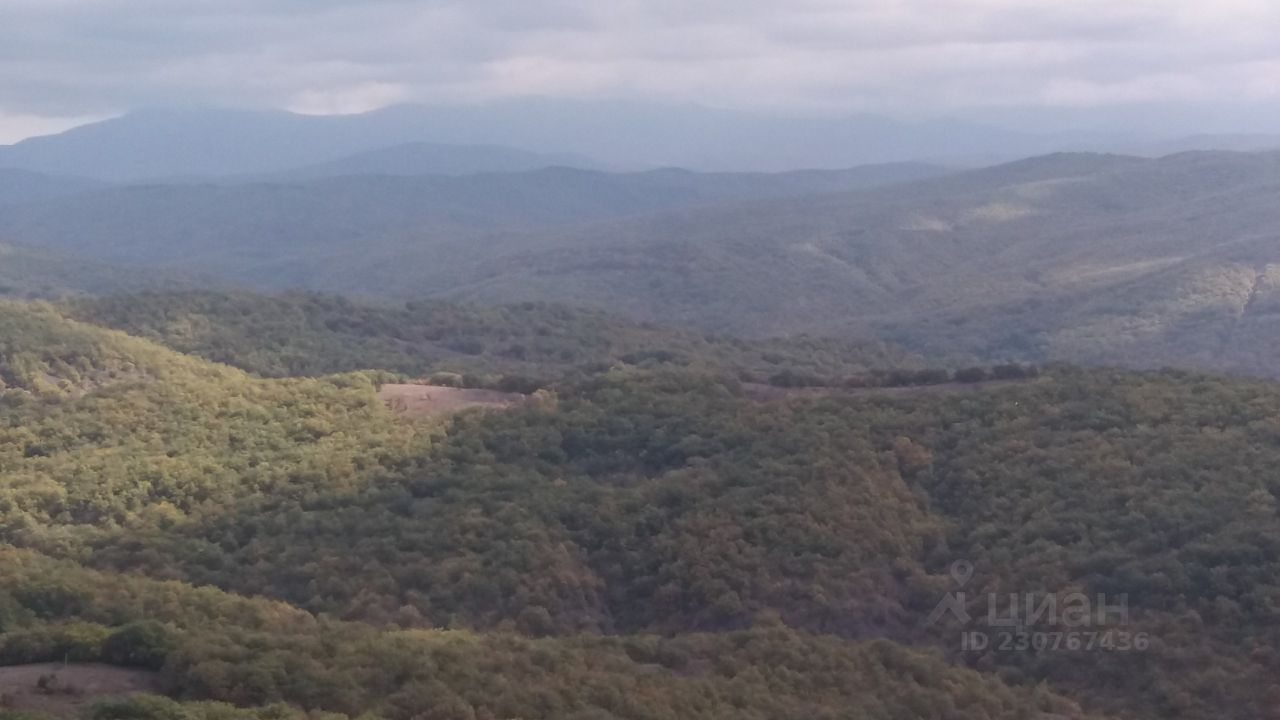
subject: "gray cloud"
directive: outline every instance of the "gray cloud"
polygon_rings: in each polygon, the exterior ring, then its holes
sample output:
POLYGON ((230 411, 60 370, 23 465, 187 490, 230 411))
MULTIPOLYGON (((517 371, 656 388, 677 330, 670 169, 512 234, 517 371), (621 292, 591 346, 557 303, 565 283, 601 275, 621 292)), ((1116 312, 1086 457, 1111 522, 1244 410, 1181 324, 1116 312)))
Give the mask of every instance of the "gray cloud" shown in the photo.
POLYGON ((144 106, 197 103, 290 108, 306 112, 355 112, 402 101, 457 102, 525 95, 637 98, 788 112, 874 111, 931 115, 984 106, 1092 107, 1137 103, 1270 103, 1280 97, 1280 4, 1269 0, 1081 0, 1054 2, 1035 0, 518 0, 0 0, 0 140, 34 129, 144 106))

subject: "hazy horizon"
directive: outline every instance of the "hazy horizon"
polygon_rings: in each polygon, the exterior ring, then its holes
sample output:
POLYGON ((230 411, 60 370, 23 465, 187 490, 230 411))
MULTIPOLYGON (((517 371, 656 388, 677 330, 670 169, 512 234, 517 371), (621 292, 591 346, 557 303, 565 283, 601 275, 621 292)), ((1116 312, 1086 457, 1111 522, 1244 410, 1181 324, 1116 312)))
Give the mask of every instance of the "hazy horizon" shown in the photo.
POLYGON ((1133 132, 1162 135, 1275 131, 1280 101, 1280 47, 1270 29, 1280 24, 1280 5, 1250 0, 1206 4, 1180 0, 1117 3, 1083 2, 1051 7, 1023 0, 914 0, 893 4, 807 0, 781 7, 759 2, 687 5, 667 2, 588 4, 550 0, 522 3, 295 2, 192 3, 181 7, 144 0, 5 1, 0 16, 0 143, 9 143, 148 107, 199 106, 289 110, 309 114, 353 114, 404 103, 450 106, 532 97, 687 105, 796 117, 828 117, 866 113, 904 119, 959 118, 1017 130, 1133 132))

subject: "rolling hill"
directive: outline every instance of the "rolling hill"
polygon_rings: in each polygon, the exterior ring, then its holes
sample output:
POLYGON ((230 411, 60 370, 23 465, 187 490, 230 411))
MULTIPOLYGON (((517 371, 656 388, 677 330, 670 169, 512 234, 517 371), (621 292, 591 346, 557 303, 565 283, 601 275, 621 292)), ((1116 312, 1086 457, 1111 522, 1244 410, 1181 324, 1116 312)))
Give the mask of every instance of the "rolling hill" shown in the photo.
POLYGON ((605 223, 557 235, 558 247, 532 249, 479 262, 440 293, 466 300, 496 302, 532 297, 620 309, 643 319, 663 318, 740 334, 771 335, 802 333, 883 337, 928 355, 989 360, 1008 358, 1154 366, 1168 364, 1269 374, 1280 372, 1270 357, 1278 336, 1272 317, 1280 215, 1273 200, 1280 185, 1280 154, 1192 153, 1154 160, 1109 156, 1054 156, 881 190, 685 211, 605 223))
MULTIPOLYGON (((427 422, 393 415, 374 395, 374 373, 262 380, 125 335, 67 319, 49 304, 0 303, 0 504, 0 665, 45 663, 50 694, 87 692, 61 684, 77 677, 78 662, 102 662, 151 675, 144 684, 173 697, 135 696, 89 709, 100 719, 156 713, 207 718, 301 718, 304 711, 405 718, 531 717, 548 718, 744 717, 793 718, 856 715, 906 720, 923 711, 977 720, 1075 708, 1071 700, 1029 687, 1018 687, 898 642, 827 637, 786 626, 778 619, 728 632, 723 620, 743 611, 714 605, 720 580, 696 591, 684 616, 666 621, 710 630, 663 637, 650 632, 598 632, 610 625, 642 630, 651 611, 620 605, 623 578, 602 575, 613 559, 604 545, 587 558, 591 527, 570 531, 537 508, 521 521, 504 490, 458 475, 463 494, 436 507, 448 525, 412 522, 456 538, 441 546, 424 536, 404 535, 400 549, 415 547, 427 564, 395 561, 420 579, 396 578, 409 594, 375 582, 361 600, 348 594, 342 557, 361 558, 372 545, 331 554, 331 535, 321 528, 294 570, 315 578, 269 570, 229 584, 221 572, 242 562, 223 552, 244 541, 275 543, 280 522, 300 530, 313 518, 332 531, 330 510, 346 516, 340 523, 384 522, 385 493, 451 468, 507 470, 467 455, 468 435, 485 445, 488 430, 462 428, 484 414, 427 422), (219 541, 215 527, 233 518, 262 526, 232 529, 219 541), (485 513, 457 512, 454 501, 494 504, 485 513), (250 589, 269 575, 284 584, 250 589), (450 586, 458 592, 453 601, 435 593, 450 586)), ((886 535, 814 528, 854 550, 840 564, 868 559, 877 544, 911 546, 911 533, 929 530, 908 494, 890 487, 883 507, 920 527, 886 527, 886 535)), ((730 397, 696 373, 655 378, 652 408, 636 407, 624 417, 652 428, 654 409, 673 420, 685 412, 669 402, 700 385, 695 402, 721 407, 730 397)), ((643 400, 648 391, 624 374, 573 396, 643 400)), ((587 473, 632 472, 624 467, 574 470, 548 455, 574 483, 553 482, 571 494, 591 491, 587 473)), ((744 513, 752 497, 774 493, 760 477, 733 502, 744 513)), ((849 492, 872 492, 880 471, 870 468, 849 492)), ((788 490, 796 513, 821 506, 788 490)), ((795 575, 778 553, 765 573, 795 575)), ((681 544, 697 537, 693 526, 670 538, 681 544)), ((538 413, 559 414, 554 396, 538 413)), ((590 404, 573 411, 592 424, 590 404)), ((655 470, 677 459, 654 455, 655 470)), ((835 564, 822 574, 841 584, 835 564)), ((618 509, 631 515, 637 495, 618 509)))
POLYGON ((417 142, 401 144, 367 151, 329 161, 286 170, 272 175, 271 180, 291 181, 354 175, 382 175, 403 176, 426 175, 465 175, 487 173, 519 173, 554 167, 585 169, 601 169, 600 163, 579 155, 538 153, 492 145, 453 145, 417 142))
MULTIPOLYGON (((776 174, 705 174, 671 169, 621 175, 560 167, 523 173, 446 176, 347 176, 304 182, 268 182, 114 186, 54 201, 0 208, 0 234, 28 243, 103 261, 216 274, 229 281, 277 288, 301 286, 324 289, 329 279, 347 274, 352 260, 408 269, 398 258, 431 256, 431 261, 414 269, 423 294, 457 273, 467 258, 486 259, 503 249, 492 245, 495 230, 530 230, 685 207, 874 187, 944 174, 944 168, 907 164, 829 171, 806 171, 776 174)), ((504 242, 507 250, 530 248, 524 235, 504 242)), ((356 277, 371 278, 363 268, 356 277)))
POLYGON ((401 299, 432 298, 498 304, 551 300, 718 332, 761 337, 800 334, 885 340, 948 364, 1052 360, 1151 367, 1169 365, 1273 375, 1280 328, 1275 318, 1280 212, 1272 201, 1280 184, 1280 153, 1188 153, 1157 159, 1102 155, 1054 155, 939 177, 927 166, 894 166, 771 175, 691 173, 671 170, 621 175, 568 169, 458 177, 345 177, 301 183, 119 187, 0 209, 0 234, 95 261, 194 272, 270 289, 298 287, 401 299))
POLYGON ((13 244, 0 243, 0 297, 45 298, 57 298, 74 295, 104 295, 144 291, 156 291, 186 289, 201 284, 206 286, 219 284, 206 278, 201 279, 181 273, 119 266, 40 248, 13 244))
POLYGON ((618 364, 696 368, 760 382, 785 371, 812 378, 846 378, 885 369, 923 370, 921 360, 886 344, 807 338, 780 340, 746 340, 648 323, 637 323, 592 310, 532 302, 502 307, 467 306, 434 301, 412 302, 400 307, 356 303, 339 296, 304 293, 273 295, 181 290, 70 299, 61 304, 67 316, 148 338, 173 349, 232 365, 264 377, 310 376, 376 368, 419 377, 437 371, 458 371, 479 379, 495 373, 547 379, 618 364))

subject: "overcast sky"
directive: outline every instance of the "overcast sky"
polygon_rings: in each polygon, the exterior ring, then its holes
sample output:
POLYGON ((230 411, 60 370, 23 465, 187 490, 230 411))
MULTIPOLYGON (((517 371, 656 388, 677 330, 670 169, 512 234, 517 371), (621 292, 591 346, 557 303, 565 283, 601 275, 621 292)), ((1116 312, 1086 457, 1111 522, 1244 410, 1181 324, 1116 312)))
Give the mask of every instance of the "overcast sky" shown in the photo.
POLYGON ((287 108, 306 113, 353 113, 401 102, 467 102, 522 95, 628 98, 800 114, 867 111, 898 115, 960 114, 981 107, 1107 108, 1152 102, 1198 107, 1270 104, 1280 99, 1280 0, 151 0, 0 0, 0 143, 145 106, 196 104, 287 108))

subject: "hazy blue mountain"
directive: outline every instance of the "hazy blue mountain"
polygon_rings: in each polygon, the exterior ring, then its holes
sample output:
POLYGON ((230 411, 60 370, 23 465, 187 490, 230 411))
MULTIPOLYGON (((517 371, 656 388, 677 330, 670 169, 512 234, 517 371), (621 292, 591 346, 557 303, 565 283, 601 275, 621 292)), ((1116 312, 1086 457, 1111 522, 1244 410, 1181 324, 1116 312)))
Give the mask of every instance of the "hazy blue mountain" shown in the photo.
POLYGON ((416 142, 396 145, 358 153, 332 161, 304 166, 273 174, 271 180, 302 180, 353 175, 380 175, 403 176, 430 175, 461 175, 487 173, 516 173, 555 167, 586 169, 604 169, 601 164, 584 156, 567 153, 538 153, 495 145, 456 145, 416 142))
POLYGON ((1184 152, 1213 149, 1225 151, 1250 152, 1280 150, 1280 135, 1274 134, 1198 134, 1137 144, 1134 148, 1135 152, 1144 156, 1159 157, 1184 152))
POLYGON ((603 308, 635 317, 755 336, 809 334, 886 339, 923 354, 959 362, 1056 359, 1124 365, 1180 365, 1280 375, 1280 248, 1274 228, 1280 228, 1280 153, 1187 153, 1156 160, 1110 155, 1062 154, 872 189, 831 192, 832 173, 708 176, 679 170, 619 175, 562 169, 523 174, 409 178, 351 177, 300 184, 119 188, 0 211, 0 233, 91 257, 211 273, 264 288, 298 287, 405 298, 430 296, 486 303, 550 300, 603 308))
MULTIPOLYGON (((419 247, 461 243, 465 254, 486 254, 486 247, 467 247, 477 234, 503 231, 521 234, 536 229, 735 201, 758 200, 854 190, 937 176, 950 171, 930 165, 900 164, 831 171, 810 171, 776 174, 703 174, 671 169, 621 175, 559 167, 523 173, 452 176, 345 176, 304 182, 198 183, 114 186, 61 199, 0 209, 0 233, 20 241, 114 262, 171 265, 271 285, 315 282, 303 268, 323 266, 330 253, 363 252, 390 260, 405 243, 419 247), (290 266, 282 269, 277 264, 288 257, 290 266)), ((449 262, 439 261, 432 268, 450 273, 449 262)))
MULTIPOLYGON (((677 320, 711 329, 758 335, 810 333, 877 337, 932 357, 950 356, 958 362, 1024 359, 1149 366, 1173 365, 1280 376, 1280 179, 1280 153, 1193 152, 1157 159, 1091 155, 1056 155, 869 192, 775 200, 613 221, 557 232, 554 247, 524 238, 525 251, 509 251, 455 273, 441 295, 496 304, 520 298, 535 298, 611 308, 645 319, 677 320)), ((489 247, 514 247, 515 241, 494 236, 489 247)))
POLYGON ((431 127, 439 142, 495 142, 522 147, 576 152, 621 166, 673 166, 700 170, 781 171, 805 168, 830 169, 889 162, 975 156, 998 151, 1005 157, 1043 147, 1031 136, 958 120, 906 122, 870 114, 827 118, 784 117, 687 105, 676 106, 622 101, 571 101, 533 98, 473 106, 446 107, 398 106, 371 114, 370 121, 389 126, 423 125, 431 127))
POLYGON ((29 171, 0 167, 0 206, 48 200, 102 187, 102 183, 82 178, 46 175, 29 171))
POLYGON ((116 181, 161 180, 179 178, 269 174, 335 162, 386 172, 387 167, 411 167, 421 161, 429 166, 416 172, 466 172, 528 169, 553 165, 596 166, 595 162, 560 154, 535 161, 533 152, 493 147, 435 148, 389 146, 428 142, 438 137, 427 117, 401 117, 393 113, 344 116, 306 116, 280 111, 185 109, 142 111, 76 128, 57 135, 29 139, 10 146, 0 146, 0 167, 14 167, 44 173, 78 175, 116 181))
MULTIPOLYGON (((402 105, 360 115, 306 116, 286 112, 195 109, 142 111, 46 137, 0 147, 0 166, 113 180, 268 174, 332 163, 350 166, 350 171, 401 174, 428 172, 510 171, 551 165, 636 170, 657 167, 681 167, 706 171, 782 171, 804 168, 830 169, 902 161, 979 165, 1066 150, 1151 154, 1191 149, 1258 149, 1257 138, 1247 142, 1239 136, 1211 135, 1163 141, 1166 133, 1090 129, 1087 116, 1073 116, 1082 130, 1020 122, 1021 130, 955 118, 906 121, 871 115, 827 117, 785 117, 688 105, 530 98, 464 106, 402 105), (497 158, 489 151, 416 147, 425 144, 521 148, 505 152, 547 154, 550 158, 497 158)), ((332 167, 320 173, 349 171, 332 167)))
POLYGON ((960 362, 1059 359, 1124 365, 1182 365, 1280 375, 1280 203, 1280 153, 1194 152, 1159 158, 1059 153, 979 170, 939 175, 935 167, 899 166, 776 174, 703 174, 677 170, 616 174, 560 168, 523 173, 450 176, 350 176, 305 182, 111 187, 48 201, 0 208, 0 237, 59 250, 80 258, 201 273, 268 289, 296 287, 406 298, 429 296, 489 303, 549 300, 598 307, 635 317, 758 336, 803 333, 887 339, 929 356, 948 355, 960 362))
POLYGON ((621 102, 527 99, 457 107, 398 106, 360 115, 317 117, 282 112, 193 109, 144 111, 0 148, 0 165, 56 174, 73 174, 113 180, 271 173, 325 163, 399 144, 418 143, 509 146, 542 153, 582 155, 612 168, 685 167, 702 170, 790 170, 798 168, 833 168, 931 158, 1015 157, 1049 149, 1054 143, 1033 136, 955 120, 908 123, 870 115, 824 119, 786 118, 704 108, 621 102))
POLYGON ((345 122, 340 118, 308 118, 283 112, 200 110, 147 110, 80 127, 55 135, 29 139, 0 149, 0 165, 48 173, 81 175, 111 180, 151 178, 181 175, 229 174, 271 171, 311 163, 371 147, 367 144, 340 138, 345 122))

